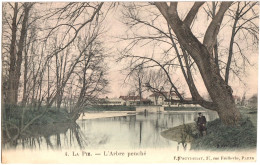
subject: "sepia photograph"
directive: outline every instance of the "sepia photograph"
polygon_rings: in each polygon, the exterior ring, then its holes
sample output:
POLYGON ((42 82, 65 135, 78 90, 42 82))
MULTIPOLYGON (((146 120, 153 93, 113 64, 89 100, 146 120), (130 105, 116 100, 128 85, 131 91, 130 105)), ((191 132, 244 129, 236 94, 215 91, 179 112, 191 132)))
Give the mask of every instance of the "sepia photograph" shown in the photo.
POLYGON ((79 2, 37 1, 26 2, 4 1, 2 5, 1 58, 1 163, 38 164, 79 164, 158 163, 201 163, 254 162, 258 161, 257 155, 258 75, 259 34, 259 1, 171 1, 167 2, 131 1, 84 1, 79 2))

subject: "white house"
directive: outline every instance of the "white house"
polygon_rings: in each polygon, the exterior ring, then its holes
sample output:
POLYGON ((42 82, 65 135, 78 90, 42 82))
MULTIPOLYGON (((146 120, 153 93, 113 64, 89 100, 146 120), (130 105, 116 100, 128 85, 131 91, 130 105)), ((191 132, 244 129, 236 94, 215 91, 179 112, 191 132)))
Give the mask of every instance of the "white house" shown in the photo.
POLYGON ((143 98, 142 97, 140 102, 140 97, 138 96, 128 95, 130 96, 120 96, 119 98, 124 100, 125 101, 125 105, 127 106, 140 105, 140 104, 147 105, 151 104, 151 100, 143 98))

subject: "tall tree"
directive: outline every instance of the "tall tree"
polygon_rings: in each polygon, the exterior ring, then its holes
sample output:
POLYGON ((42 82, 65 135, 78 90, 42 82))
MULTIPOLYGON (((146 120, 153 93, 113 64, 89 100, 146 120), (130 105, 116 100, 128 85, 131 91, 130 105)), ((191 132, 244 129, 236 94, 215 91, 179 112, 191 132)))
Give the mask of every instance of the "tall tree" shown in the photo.
POLYGON ((217 111, 222 122, 227 125, 236 125, 240 121, 241 115, 236 106, 232 95, 232 91, 231 87, 227 84, 218 72, 218 68, 215 63, 213 57, 213 48, 216 43, 216 41, 223 18, 225 13, 228 9, 231 6, 232 2, 222 2, 218 11, 206 30, 202 44, 196 37, 195 37, 191 30, 190 26, 203 3, 201 2, 195 2, 185 18, 181 20, 178 14, 177 8, 178 2, 171 2, 170 4, 159 2, 155 4, 156 6, 167 21, 176 35, 179 42, 184 48, 191 56, 194 60, 197 65, 202 76, 203 81, 212 100, 212 109, 217 111))
POLYGON ((12 37, 10 47, 10 63, 9 72, 8 85, 8 89, 7 96, 8 104, 14 105, 17 103, 18 97, 18 90, 20 81, 21 71, 21 66, 23 58, 23 52, 25 44, 24 42, 27 34, 27 29, 29 13, 33 5, 33 3, 23 3, 22 6, 23 12, 22 10, 23 15, 19 16, 24 18, 22 18, 22 23, 21 28, 19 40, 18 40, 17 36, 17 27, 19 23, 19 20, 17 20, 18 16, 18 12, 19 8, 18 9, 18 5, 17 1, 14 5, 13 10, 14 11, 12 23, 12 37), (17 39, 18 43, 17 45, 17 39))
POLYGON ((146 89, 142 87, 144 87, 147 80, 145 79, 147 78, 146 73, 142 65, 138 65, 128 69, 130 69, 130 71, 128 75, 129 78, 127 82, 129 83, 131 87, 131 91, 135 94, 137 93, 137 97, 138 95, 139 97, 140 104, 142 104, 143 92, 147 91, 146 90, 146 89))
MULTIPOLYGON (((212 19, 204 32, 194 30, 194 24, 198 27, 196 18, 201 7, 207 5, 209 8, 209 3, 198 2, 194 3, 190 10, 188 11, 186 17, 184 12, 180 12, 184 9, 182 5, 182 10, 177 10, 177 2, 167 3, 153 3, 147 8, 147 4, 139 3, 130 3, 124 8, 123 13, 124 18, 123 22, 129 27, 129 32, 123 40, 130 40, 130 42, 121 53, 123 58, 131 58, 135 66, 141 63, 146 64, 147 68, 156 66, 162 69, 167 76, 174 92, 178 95, 181 103, 190 103, 199 104, 206 108, 217 111, 223 123, 230 125, 236 125, 240 119, 241 115, 235 106, 232 94, 232 89, 224 80, 225 75, 222 71, 226 66, 224 62, 228 56, 223 54, 223 50, 219 51, 219 45, 223 40, 221 37, 217 43, 217 38, 219 34, 220 28, 227 27, 230 23, 221 24, 227 10, 234 9, 235 4, 230 8, 232 2, 212 3, 210 10, 206 10, 212 19), (178 88, 173 80, 176 79, 175 72, 179 67, 186 82, 192 96, 192 101, 185 100, 181 95, 178 88), (200 94, 196 86, 195 76, 202 79, 208 93, 209 93, 210 99, 203 98, 200 94), (143 47, 149 44, 153 47, 152 54, 148 55, 142 55, 134 53, 133 49, 139 46, 143 47), (162 16, 167 21, 166 26, 161 20, 162 16), (150 6, 154 4, 157 8, 157 12, 150 6), (163 55, 159 59, 158 53, 163 55), (204 33, 204 39, 200 37, 204 33), (140 30, 145 27, 146 31, 140 30), (183 20, 178 15, 182 15, 183 20), (161 52, 157 51, 161 48, 161 52)), ((252 3, 247 3, 245 11, 252 9, 252 12, 255 12, 251 6, 252 3)), ((242 21, 249 23, 255 16, 249 19, 245 16, 242 21)), ((258 31, 256 26, 253 31, 252 35, 256 35, 258 31)), ((252 27, 242 23, 248 29, 252 29, 252 27)), ((235 14, 234 12, 228 12, 231 16, 235 14)), ((228 40, 225 35, 225 40, 228 40)), ((234 70, 233 68, 227 68, 234 70)))

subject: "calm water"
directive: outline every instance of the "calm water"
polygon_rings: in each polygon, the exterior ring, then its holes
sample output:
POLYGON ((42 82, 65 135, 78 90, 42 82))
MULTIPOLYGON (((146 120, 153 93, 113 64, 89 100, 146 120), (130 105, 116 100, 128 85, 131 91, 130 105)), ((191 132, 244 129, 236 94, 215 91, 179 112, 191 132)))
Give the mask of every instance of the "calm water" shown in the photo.
MULTIPOLYGON (((167 140, 160 135, 161 132, 169 128, 180 125, 184 123, 189 123, 194 122, 194 120, 197 116, 197 112, 165 112, 160 114, 143 114, 115 117, 92 119, 79 119, 76 124, 58 124, 47 126, 34 128, 31 132, 23 136, 14 147, 17 149, 29 149, 36 150, 49 149, 53 150, 82 149, 133 149, 156 148, 175 148, 178 146, 178 142, 167 140)), ((217 118, 217 113, 210 111, 208 111, 203 113, 206 117, 208 121, 213 120, 217 118)), ((10 148, 10 144, 4 144, 2 148, 6 149, 10 148)))

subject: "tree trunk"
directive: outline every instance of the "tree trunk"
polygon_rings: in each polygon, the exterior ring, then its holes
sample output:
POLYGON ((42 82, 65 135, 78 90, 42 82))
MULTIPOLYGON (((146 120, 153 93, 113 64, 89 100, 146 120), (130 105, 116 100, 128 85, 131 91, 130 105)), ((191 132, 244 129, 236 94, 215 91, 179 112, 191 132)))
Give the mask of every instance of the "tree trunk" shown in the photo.
POLYGON ((23 19, 21 33, 18 45, 17 60, 16 65, 15 82, 15 99, 17 103, 18 95, 18 90, 20 81, 21 71, 22 57, 22 53, 24 48, 24 44, 27 32, 27 26, 29 13, 31 6, 30 7, 28 3, 25 3, 24 6, 24 17, 23 19))
POLYGON ((189 27, 196 14, 198 11, 198 4, 195 3, 185 19, 181 21, 178 15, 176 2, 171 2, 169 7, 167 3, 159 2, 155 4, 166 19, 176 35, 180 44, 184 47, 194 60, 198 67, 203 80, 207 90, 211 98, 222 122, 227 125, 237 125, 241 117, 241 113, 237 110, 232 94, 232 89, 227 84, 218 72, 218 68, 216 64, 212 55, 214 45, 216 44, 217 36, 225 12, 229 7, 232 4, 228 2, 222 2, 222 3, 218 12, 210 24, 205 34, 203 44, 194 36, 189 27))
MULTIPOLYGON (((223 78, 221 76, 218 71, 218 69, 213 59, 207 54, 204 55, 209 58, 204 58, 200 59, 198 63, 199 63, 198 67, 202 76, 205 85, 213 102, 216 104, 216 111, 217 111, 222 122, 227 125, 236 125, 239 120, 241 117, 240 113, 237 109, 232 95, 232 91, 231 87, 227 85, 223 78)), ((205 52, 202 49, 201 53, 205 52)))
POLYGON ((15 3, 14 14, 12 25, 12 38, 10 48, 10 63, 9 78, 9 82, 8 103, 12 105, 16 105, 18 100, 18 90, 20 81, 21 71, 22 58, 22 54, 24 47, 24 43, 26 36, 27 29, 27 25, 29 13, 31 7, 32 6, 27 3, 24 4, 24 15, 22 23, 21 33, 18 44, 18 51, 16 54, 15 47, 16 37, 17 27, 17 23, 16 23, 18 11, 18 3, 15 3))
POLYGON ((16 49, 15 51, 16 43, 15 45, 16 41, 17 23, 16 24, 17 20, 18 8, 18 4, 16 1, 14 8, 14 14, 12 22, 12 37, 10 47, 10 66, 9 71, 8 84, 7 99, 7 103, 11 105, 15 105, 16 104, 15 87, 14 80, 16 60, 16 49))
POLYGON ((139 85, 138 91, 139 95, 140 105, 142 105, 142 84, 141 79, 139 74, 138 79, 138 87, 139 85))
POLYGON ((47 101, 46 99, 47 103, 46 103, 48 106, 50 99, 50 74, 49 69, 50 71, 50 65, 48 60, 47 69, 47 101))
POLYGON ((217 111, 220 119, 222 123, 225 123, 223 124, 234 126, 232 125, 237 125, 241 118, 241 114, 240 113, 237 109, 235 105, 234 107, 234 104, 230 105, 231 106, 225 106, 226 104, 223 104, 225 107, 223 107, 217 111))
POLYGON ((229 48, 229 53, 227 62, 226 66, 225 79, 225 80, 228 85, 229 77, 229 73, 231 65, 232 58, 233 54, 233 47, 236 31, 236 26, 238 22, 238 15, 236 15, 235 20, 233 25, 232 30, 231 38, 229 48))
POLYGON ((22 105, 26 105, 27 99, 27 85, 28 79, 27 81, 28 66, 28 53, 29 49, 30 45, 29 43, 28 48, 26 51, 25 49, 24 56, 24 76, 23 80, 24 78, 23 87, 23 92, 22 105))
POLYGON ((60 108, 62 103, 63 95, 63 91, 60 91, 57 98, 57 105, 58 111, 60 108))

